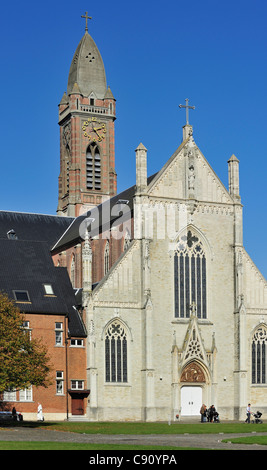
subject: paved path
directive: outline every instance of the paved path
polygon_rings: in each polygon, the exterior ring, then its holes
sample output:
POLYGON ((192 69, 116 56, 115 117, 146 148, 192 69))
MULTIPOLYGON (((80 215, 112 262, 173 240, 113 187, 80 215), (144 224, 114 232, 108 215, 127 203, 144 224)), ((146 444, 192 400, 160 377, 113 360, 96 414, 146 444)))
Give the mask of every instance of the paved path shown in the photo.
MULTIPOLYGON (((120 444, 143 445, 150 446, 154 445, 161 446, 170 446, 174 449, 177 447, 188 447, 212 449, 243 450, 267 450, 267 446, 253 445, 243 445, 227 443, 223 443, 222 440, 228 438, 242 436, 251 436, 255 433, 239 434, 225 434, 221 433, 215 434, 200 434, 152 435, 116 435, 94 434, 81 434, 70 432, 63 432, 45 429, 19 428, 9 427, 11 428, 0 428, 0 441, 34 441, 63 442, 107 444, 120 444)), ((259 431, 258 435, 266 435, 267 433, 260 433, 259 431)))

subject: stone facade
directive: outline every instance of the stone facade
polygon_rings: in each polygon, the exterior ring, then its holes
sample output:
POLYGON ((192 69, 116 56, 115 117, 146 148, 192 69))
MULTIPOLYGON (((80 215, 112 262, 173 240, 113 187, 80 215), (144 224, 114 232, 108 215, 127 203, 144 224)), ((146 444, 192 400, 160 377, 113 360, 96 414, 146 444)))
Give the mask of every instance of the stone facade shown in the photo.
MULTIPOLYGON (((252 383, 252 336, 259 327, 265 331, 267 308, 267 284, 245 251, 242 240, 242 211, 238 183, 238 160, 233 156, 229 161, 229 193, 221 183, 198 148, 191 136, 186 139, 149 186, 142 184, 146 180, 144 156, 147 150, 141 145, 137 151, 137 188, 135 197, 134 230, 129 248, 112 267, 107 275, 87 297, 87 325, 94 325, 88 340, 89 384, 91 401, 88 411, 88 419, 167 420, 190 413, 181 399, 183 388, 183 396, 194 387, 200 390, 201 401, 216 405, 223 419, 243 419, 247 402, 251 402, 254 407, 267 408, 266 383, 252 383), (114 364, 114 378, 107 382, 107 352, 107 331, 113 323, 114 331, 121 327, 127 334, 127 381, 117 380, 114 364), (175 278, 175 256, 195 243, 195 250, 202 250, 205 261, 205 283, 202 257, 202 272, 182 272, 183 280, 175 278), (202 280, 201 293, 192 298, 199 275, 202 280), (182 295, 189 297, 183 301, 183 313, 176 311, 182 295)), ((189 260, 195 259, 191 252, 189 260)), ((116 333, 112 336, 116 344, 116 333)))

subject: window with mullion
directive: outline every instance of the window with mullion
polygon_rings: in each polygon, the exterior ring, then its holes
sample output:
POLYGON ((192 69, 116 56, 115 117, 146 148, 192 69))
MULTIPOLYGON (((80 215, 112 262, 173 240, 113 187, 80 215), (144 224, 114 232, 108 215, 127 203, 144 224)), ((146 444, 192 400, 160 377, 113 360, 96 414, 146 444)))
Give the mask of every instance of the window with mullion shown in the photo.
POLYGON ((116 319, 111 324, 107 329, 105 337, 105 374, 106 382, 111 382, 116 383, 127 382, 128 378, 127 361, 127 337, 125 329, 116 319))
POLYGON ((188 231, 187 235, 181 236, 177 244, 177 247, 174 254, 174 292, 175 318, 189 318, 194 304, 195 306, 195 314, 200 318, 207 318, 207 307, 206 274, 206 258, 202 243, 196 236, 192 235, 192 231, 188 231))
POLYGON ((258 327, 253 336, 251 350, 251 370, 252 384, 266 384, 266 350, 267 332, 267 328, 263 325, 258 327))

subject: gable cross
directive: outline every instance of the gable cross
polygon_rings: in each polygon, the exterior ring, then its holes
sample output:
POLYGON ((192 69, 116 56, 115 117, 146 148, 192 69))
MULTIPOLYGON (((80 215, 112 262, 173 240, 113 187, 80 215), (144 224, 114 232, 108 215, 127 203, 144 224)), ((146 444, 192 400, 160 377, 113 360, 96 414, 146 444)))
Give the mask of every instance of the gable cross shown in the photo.
POLYGON ((85 12, 85 15, 82 15, 81 18, 85 18, 86 20, 86 24, 85 31, 89 32, 88 31, 88 19, 92 19, 92 17, 88 16, 88 12, 85 12))
POLYGON ((186 103, 186 105, 181 105, 180 103, 179 108, 185 108, 186 110, 186 124, 189 125, 189 109, 193 109, 194 111, 195 107, 196 106, 189 106, 189 99, 185 99, 186 103))

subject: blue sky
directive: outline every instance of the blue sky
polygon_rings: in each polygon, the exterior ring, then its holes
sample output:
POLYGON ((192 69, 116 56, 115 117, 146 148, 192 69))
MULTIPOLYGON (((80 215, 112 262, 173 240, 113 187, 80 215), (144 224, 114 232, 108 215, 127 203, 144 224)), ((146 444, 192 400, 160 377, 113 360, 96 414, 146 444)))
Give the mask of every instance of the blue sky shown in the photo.
POLYGON ((1 209, 6 210, 55 214, 57 206, 57 183, 59 172, 59 146, 58 105, 66 88, 70 64, 76 48, 84 32, 84 21, 80 18, 86 10, 93 19, 89 24, 89 32, 95 40, 104 61, 108 83, 117 101, 116 142, 116 167, 119 191, 135 183, 135 149, 141 141, 148 149, 148 174, 158 171, 181 143, 185 112, 178 107, 187 97, 196 108, 190 115, 190 122, 193 126, 195 141, 223 183, 228 187, 228 170, 227 161, 233 153, 240 159, 240 188, 244 211, 244 242, 246 249, 262 272, 267 278, 267 263, 266 248, 261 246, 267 234, 266 207, 266 187, 267 153, 266 140, 267 80, 267 0, 191 0, 141 1, 127 2, 120 0, 93 2, 62 0, 39 2, 15 0, 1 4, 0 35, 2 68, 0 76, 1 92, 1 178, 0 193, 1 209))

